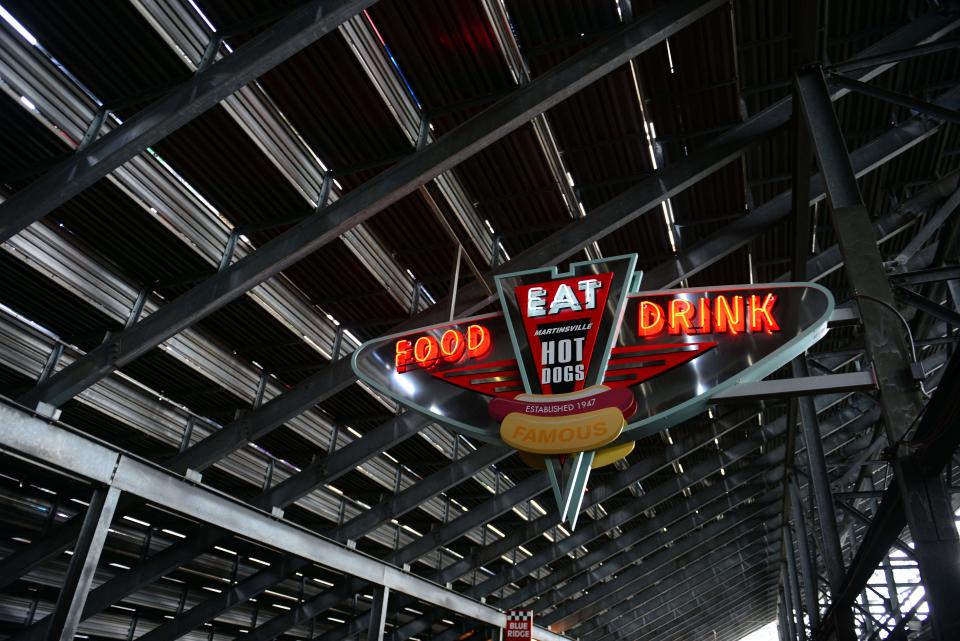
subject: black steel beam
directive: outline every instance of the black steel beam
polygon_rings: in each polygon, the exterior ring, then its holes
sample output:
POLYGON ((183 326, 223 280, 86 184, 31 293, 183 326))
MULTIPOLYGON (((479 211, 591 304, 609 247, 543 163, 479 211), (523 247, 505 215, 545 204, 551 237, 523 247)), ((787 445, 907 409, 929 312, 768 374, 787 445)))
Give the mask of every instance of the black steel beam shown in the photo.
POLYGON ((850 90, 911 109, 918 112, 923 113, 946 122, 960 123, 960 114, 957 110, 945 108, 932 103, 856 80, 840 74, 831 74, 829 78, 830 83, 850 90))
POLYGON ((960 313, 957 312, 929 298, 904 287, 897 287, 894 291, 894 296, 899 300, 914 307, 932 317, 941 320, 955 328, 960 327, 960 313))
POLYGON ((785 565, 786 573, 783 577, 785 585, 785 594, 789 594, 789 599, 793 606, 792 612, 787 615, 793 617, 795 631, 799 641, 806 641, 807 637, 803 612, 803 598, 801 594, 800 584, 798 575, 799 571, 795 553, 791 525, 785 522, 783 530, 786 552, 785 565))
MULTIPOLYGON (((255 441, 286 422, 349 386, 354 380, 349 358, 344 358, 331 363, 321 371, 308 377, 292 388, 264 403, 253 411, 237 419, 171 459, 165 465, 171 469, 182 473, 188 469, 201 471, 247 443, 255 441)), ((412 416, 405 416, 396 423, 417 420, 412 416)))
POLYGON ((954 265, 949 265, 942 267, 935 267, 927 269, 919 270, 890 275, 890 279, 893 284, 907 286, 938 282, 949 280, 960 279, 960 266, 954 265))
POLYGON ((804 598, 811 629, 815 628, 819 622, 819 604, 817 596, 817 575, 815 567, 815 548, 812 553, 809 546, 807 525, 801 495, 794 475, 791 473, 788 479, 788 491, 790 495, 792 517, 791 522, 796 528, 797 551, 799 559, 804 592, 804 598))
POLYGON ((960 47, 960 39, 951 39, 924 45, 915 46, 884 54, 871 56, 862 56, 858 55, 846 62, 827 66, 826 70, 844 73, 850 71, 874 66, 880 64, 885 64, 907 60, 911 58, 947 51, 960 47))
MULTIPOLYGON (((721 0, 677 0, 663 4, 643 19, 625 25, 611 37, 578 54, 526 84, 466 122, 323 209, 322 215, 312 216, 164 306, 130 328, 108 340, 23 396, 20 401, 32 407, 41 401, 57 407, 119 367, 134 360, 167 339, 330 242, 426 182, 457 165, 556 104, 724 4, 721 0)), ((46 206, 27 209, 17 220, 28 224, 49 210, 46 206)), ((0 214, 14 202, 16 196, 0 206, 0 214)), ((303 23, 306 19, 299 11, 294 15, 303 23)), ((287 19, 275 26, 289 24, 287 19)), ((44 191, 56 191, 45 186, 44 191)))

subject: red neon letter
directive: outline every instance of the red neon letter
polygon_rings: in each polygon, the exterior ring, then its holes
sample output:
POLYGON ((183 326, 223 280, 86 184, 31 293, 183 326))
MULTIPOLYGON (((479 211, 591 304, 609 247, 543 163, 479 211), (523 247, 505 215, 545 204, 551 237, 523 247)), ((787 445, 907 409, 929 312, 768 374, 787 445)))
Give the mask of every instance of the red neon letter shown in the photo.
POLYGON ((396 352, 395 359, 396 371, 402 373, 408 370, 413 360, 411 351, 412 343, 408 340, 398 340, 396 343, 396 352))
POLYGON ((736 334, 745 331, 745 316, 743 313, 744 301, 742 296, 733 296, 732 306, 725 295, 718 295, 716 298, 716 332, 736 334))
POLYGON ((712 318, 709 298, 704 297, 699 300, 699 334, 707 334, 712 333, 712 318))
POLYGON ((659 333, 663 330, 665 322, 662 308, 657 304, 646 300, 642 300, 639 306, 639 335, 643 337, 652 337, 659 333))
POLYGON ((477 325, 470 325, 467 329, 467 344, 466 348, 469 357, 477 359, 485 357, 492 348, 492 343, 489 330, 485 327, 477 325))
POLYGON ((441 357, 445 362, 452 363, 458 362, 463 356, 466 349, 466 345, 461 332, 453 329, 448 329, 441 336, 439 343, 441 357))
POLYGON ((750 328, 751 332, 766 331, 768 334, 781 329, 773 317, 771 312, 778 297, 768 292, 761 304, 759 295, 751 295, 750 300, 750 328))
POLYGON ((439 358, 439 345, 437 339, 428 335, 419 337, 414 344, 413 355, 418 365, 425 368, 432 368, 437 365, 439 358))
POLYGON ((691 318, 695 312, 695 308, 689 301, 682 299, 675 299, 670 301, 669 306, 669 313, 668 332, 672 335, 679 335, 682 327, 683 333, 689 334, 693 333, 691 329, 691 318))

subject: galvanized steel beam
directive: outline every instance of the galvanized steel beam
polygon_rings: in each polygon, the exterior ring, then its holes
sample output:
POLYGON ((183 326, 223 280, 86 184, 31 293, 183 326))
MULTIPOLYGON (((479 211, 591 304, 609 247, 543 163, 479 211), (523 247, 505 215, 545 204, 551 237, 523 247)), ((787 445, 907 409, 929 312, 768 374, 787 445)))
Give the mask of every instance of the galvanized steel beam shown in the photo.
MULTIPOLYGON (((29 459, 72 472, 91 481, 104 484, 232 532, 237 535, 276 548, 289 555, 329 567, 346 575, 404 592, 430 603, 440 603, 454 612, 502 627, 506 619, 501 612, 395 567, 336 544, 290 523, 249 507, 219 493, 191 483, 164 470, 6 405, 0 405, 0 445, 29 459)), ((546 641, 559 641, 565 637, 538 627, 533 636, 546 641)))
POLYGON ((120 494, 116 487, 99 487, 94 489, 86 511, 76 544, 73 549, 70 561, 57 602, 51 615, 46 637, 47 641, 73 641, 108 532, 120 494))
MULTIPOLYGON (((425 500, 450 488, 509 455, 509 450, 489 446, 472 453, 384 501, 327 534, 340 542, 358 538, 382 523, 412 510, 425 500)), ((189 533, 187 539, 169 546, 138 565, 105 582, 92 592, 82 617, 89 618, 146 585, 231 537, 230 533, 217 528, 201 527, 189 533)), ((361 463, 369 444, 359 439, 335 453, 341 455, 334 463, 311 466, 331 477, 350 470, 361 463)), ((283 507, 297 499, 303 488, 298 480, 295 492, 286 482, 266 491, 253 501, 254 505, 268 511, 275 506, 283 507)), ((310 562, 300 559, 291 560, 285 557, 283 561, 284 574, 276 578, 276 568, 271 567, 259 573, 262 577, 244 587, 242 591, 250 597, 255 585, 261 590, 308 566, 310 562)), ((190 609, 184 617, 203 622, 240 602, 231 590, 201 603, 194 615, 190 609)), ((11 641, 39 641, 47 624, 45 619, 11 637, 11 641)), ((176 638, 182 631, 178 621, 157 627, 153 639, 176 638)), ((313 481, 322 484, 330 481, 319 475, 313 481)))

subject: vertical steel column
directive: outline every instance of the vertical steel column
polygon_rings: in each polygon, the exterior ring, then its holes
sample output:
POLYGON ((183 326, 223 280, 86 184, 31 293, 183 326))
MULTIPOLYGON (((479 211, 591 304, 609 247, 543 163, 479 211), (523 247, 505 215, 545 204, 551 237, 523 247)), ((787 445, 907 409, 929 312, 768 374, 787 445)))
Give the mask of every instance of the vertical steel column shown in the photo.
POLYGON ((866 589, 866 587, 860 594, 861 607, 862 607, 864 615, 864 633, 867 638, 871 638, 875 629, 874 623, 870 609, 870 605, 866 589))
MULTIPOLYGON (((910 370, 910 352, 893 305, 893 296, 866 207, 860 193, 821 69, 815 66, 797 75, 797 91, 810 131, 832 211, 832 218, 850 284, 858 303, 863 321, 866 353, 873 365, 879 385, 879 400, 889 443, 898 443, 913 424, 923 404, 910 370)), ((915 546, 915 552, 931 613, 929 618, 936 639, 946 641, 960 638, 960 608, 956 608, 956 595, 960 590, 960 544, 948 495, 939 470, 922 469, 910 456, 897 456, 894 461, 895 477, 902 495, 907 520, 915 546)))
POLYGON ((815 569, 815 560, 810 551, 808 544, 808 535, 803 507, 795 476, 791 475, 789 482, 789 489, 792 507, 793 520, 792 521, 796 528, 796 536, 806 604, 811 630, 816 629, 819 624, 819 603, 817 597, 817 577, 815 569))
POLYGON ((791 641, 797 641, 796 631, 794 621, 794 610, 789 587, 785 584, 787 583, 786 576, 782 575, 784 579, 780 594, 781 600, 781 615, 786 624, 787 638, 791 641))
POLYGON ((367 641, 383 641, 390 589, 388 587, 378 586, 374 591, 374 596, 369 613, 370 613, 370 621, 367 633, 367 641))
POLYGON ((794 550, 792 529, 789 523, 784 525, 784 536, 786 552, 787 577, 795 614, 797 636, 799 641, 806 641, 807 637, 803 614, 801 592, 798 578, 796 554, 794 550))
MULTIPOLYGON (((835 598, 843 584, 844 568, 836 517, 822 445, 818 419, 812 396, 803 396, 796 401, 807 454, 810 482, 819 520, 824 561, 832 594, 835 598)), ((806 280, 806 264, 810 249, 807 245, 811 232, 809 205, 809 188, 811 159, 814 155, 810 116, 804 103, 804 88, 802 82, 810 71, 801 71, 797 77, 794 90, 794 128, 796 151, 795 155, 793 205, 797 219, 793 265, 793 279, 806 280)), ((856 640, 852 610, 845 608, 836 611, 838 636, 841 641, 852 641, 856 640)), ((793 377, 808 377, 809 373, 806 359, 802 355, 791 362, 793 377)), ((827 106, 833 111, 828 97, 827 106)), ((822 173, 827 171, 821 166, 822 173)))
POLYGON ((781 594, 781 601, 778 605, 777 611, 778 619, 778 634, 780 641, 793 641, 788 638, 788 632, 786 628, 785 618, 783 614, 783 610, 782 593, 781 594))
MULTIPOLYGON (((819 520, 824 562, 833 596, 837 594, 843 582, 844 568, 836 517, 822 445, 819 422, 813 396, 802 396, 791 401, 790 410, 798 416, 804 440, 809 472, 811 492, 819 520)), ((795 219, 794 243, 791 270, 794 281, 807 280, 807 263, 811 250, 810 177, 814 153, 813 144, 803 111, 799 86, 794 87, 792 128, 794 140, 794 155, 792 203, 795 219)), ((797 63, 807 63, 816 59, 819 49, 816 45, 818 20, 805 15, 808 7, 796 7, 796 19, 801 21, 807 35, 803 42, 797 42, 797 63)), ((809 562, 810 556, 801 550, 809 614, 812 627, 819 619, 819 604, 816 598, 816 577, 809 562)), ((856 640, 852 609, 837 610, 837 628, 839 641, 852 641, 856 640)), ((810 376, 805 355, 800 355, 791 362, 793 377, 806 377, 810 376)), ((791 490, 792 511, 797 512, 793 518, 805 528, 799 497, 791 490)), ((806 549, 807 538, 801 535, 799 546, 806 549)))
POLYGON ((895 622, 899 624, 902 618, 902 614, 900 606, 898 593, 895 578, 891 564, 889 554, 883 561, 884 573, 888 591, 889 608, 895 622))
POLYGON ((47 641, 73 641, 115 509, 120 493, 115 487, 94 489, 83 522, 54 611, 50 616, 50 622, 47 634, 47 641))

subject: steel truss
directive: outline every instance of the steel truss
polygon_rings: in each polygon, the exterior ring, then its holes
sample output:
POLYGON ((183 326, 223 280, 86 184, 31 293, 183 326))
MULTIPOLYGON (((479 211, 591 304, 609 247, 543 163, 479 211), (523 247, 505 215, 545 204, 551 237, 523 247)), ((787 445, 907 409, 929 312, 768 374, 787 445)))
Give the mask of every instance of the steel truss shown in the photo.
MULTIPOLYGON (((909 492, 923 509, 911 511, 911 530, 918 533, 909 555, 919 556, 921 571, 928 589, 932 626, 936 639, 949 639, 957 633, 956 612, 942 598, 960 588, 960 547, 954 527, 936 529, 930 521, 953 521, 953 510, 939 474, 960 440, 941 433, 947 459, 920 464, 915 453, 904 457, 892 454, 897 473, 860 547, 849 573, 845 573, 837 536, 824 533, 823 551, 831 584, 832 602, 824 620, 818 623, 820 606, 815 597, 817 578, 811 570, 808 557, 797 562, 796 553, 804 554, 801 545, 795 554, 790 528, 785 529, 786 569, 780 604, 781 637, 791 639, 807 638, 798 579, 799 565, 804 565, 805 603, 816 638, 826 638, 831 633, 840 638, 854 639, 851 610, 857 591, 877 564, 905 523, 899 492, 909 492), (924 555, 936 555, 941 559, 959 559, 936 567, 924 555)), ((848 158, 830 102, 826 83, 818 67, 799 72, 796 88, 821 170, 846 266, 864 320, 868 357, 879 370, 881 406, 889 444, 901 442, 919 415, 920 400, 907 368, 909 356, 894 315, 893 323, 888 312, 893 311, 891 292, 872 233, 876 227, 869 219, 855 183, 852 158, 848 158)), ((833 524, 833 500, 823 466, 810 461, 813 488, 818 488, 817 507, 829 507, 829 513, 821 512, 820 524, 833 524)), ((941 320, 953 321, 952 310, 942 309, 911 291, 903 298, 941 320)), ((864 630, 872 640, 885 625, 876 626, 871 614, 862 609, 864 630)), ((889 608, 897 612, 894 581, 888 566, 887 573, 889 608)), ((797 489, 791 487, 793 508, 801 523, 805 518, 797 489)), ((940 226, 956 204, 951 197, 934 218, 940 226)), ((924 240, 914 240, 903 253, 902 265, 918 252, 924 240)), ((812 422, 808 419, 801 420, 805 430, 812 422)), ((922 231, 920 237, 929 238, 931 233, 922 231)), ((960 362, 953 362, 951 369, 960 368, 960 362)), ((820 439, 815 432, 807 440, 820 439)), ((866 479, 872 487, 872 475, 866 479)), ((940 394, 950 394, 941 387, 940 394)))
MULTIPOLYGON (((790 103, 788 101, 774 108, 770 113, 765 113, 749 121, 739 129, 728 136, 722 136, 714 146, 710 147, 708 152, 685 164, 669 168, 657 178, 665 181, 659 183, 659 193, 651 196, 649 192, 651 188, 649 184, 638 191, 633 191, 609 204, 597 212, 597 218, 591 217, 589 225, 586 221, 576 223, 556 234, 542 244, 525 254, 515 263, 509 266, 531 264, 537 261, 542 261, 538 264, 559 260, 573 252, 576 248, 584 243, 600 237, 657 204, 664 198, 681 190, 716 167, 721 165, 737 155, 748 145, 756 141, 785 122, 785 117, 789 117, 789 108, 782 105, 790 103), (635 204, 631 205, 626 204, 630 199, 638 194, 645 196, 644 200, 638 201, 644 203, 638 208, 635 204), (616 214, 622 214, 625 210, 629 212, 628 216, 623 216, 614 220, 616 214), (574 240, 574 235, 585 234, 580 239, 574 240), (663 191, 664 185, 668 185, 668 192, 663 191), (621 217, 626 219, 620 223, 621 217), (547 256, 555 257, 547 259, 547 256)), ((202 449, 196 448, 189 450, 172 465, 179 471, 184 471, 188 469, 201 470, 207 465, 247 442, 268 431, 301 412, 326 394, 331 394, 338 389, 337 385, 345 386, 352 382, 351 374, 346 372, 346 368, 342 363, 322 372, 322 376, 316 379, 311 379, 310 384, 275 399, 278 404, 267 410, 271 403, 264 404, 262 414, 253 413, 253 421, 241 421, 220 432, 208 442, 204 440, 202 449)), ((327 460, 308 470, 306 474, 291 481, 289 485, 281 485, 270 491, 270 496, 256 504, 266 508, 279 507, 294 499, 288 498, 298 493, 305 492, 319 484, 326 482, 354 466, 382 448, 386 447, 418 429, 422 423, 422 419, 405 415, 389 423, 378 430, 376 436, 369 435, 355 443, 356 449, 349 454, 343 454, 342 461, 338 462, 327 460)), ((571 576, 557 580, 565 580, 582 571, 580 583, 569 583, 556 589, 552 598, 557 603, 550 603, 547 607, 556 605, 557 609, 551 611, 550 615, 559 619, 569 613, 577 612, 588 609, 600 599, 607 592, 614 593, 630 584, 630 579, 618 580, 614 586, 612 580, 603 585, 610 585, 598 591, 590 590, 590 596, 597 594, 597 598, 583 601, 571 600, 577 594, 577 585, 590 585, 607 575, 599 573, 591 573, 592 563, 582 559, 581 563, 575 564, 576 570, 571 576)), ((427 543, 414 544, 411 552, 405 554, 416 555, 409 558, 417 558, 427 546, 438 545, 457 537, 457 533, 478 523, 481 525, 491 518, 490 513, 509 508, 508 504, 520 497, 537 495, 532 493, 537 491, 537 483, 531 482, 525 484, 521 484, 499 496, 492 499, 488 503, 499 507, 483 508, 477 512, 476 520, 465 521, 454 527, 452 523, 450 529, 437 535, 434 540, 427 543)), ((97 363, 98 354, 82 359, 86 365, 74 367, 73 372, 80 372, 76 384, 65 384, 58 388, 52 386, 43 389, 56 389, 56 394, 49 396, 39 393, 27 399, 32 401, 41 400, 52 401, 56 404, 71 397, 85 385, 92 381, 104 376, 114 367, 121 363, 121 359, 110 359, 97 363), (87 365, 93 366, 88 370, 82 370, 87 365)), ((395 496, 390 505, 384 504, 382 508, 378 506, 377 516, 367 517, 362 524, 352 521, 345 525, 342 531, 334 532, 333 536, 340 539, 349 539, 348 530, 358 535, 366 528, 375 525, 381 519, 401 514, 403 509, 416 494, 412 493, 406 496, 402 493, 395 496)), ((905 44, 901 34, 899 41, 895 38, 885 45, 870 49, 882 54, 884 46, 891 47, 897 44, 904 46, 915 41, 924 42, 924 38, 931 39, 937 37, 947 30, 947 19, 940 16, 935 17, 929 17, 924 21, 918 21, 918 25, 911 25, 902 31, 909 33, 916 39, 905 44)), ((429 487, 420 488, 420 496, 424 496, 429 492, 442 491, 444 484, 452 482, 456 477, 451 475, 458 469, 462 474, 470 471, 472 465, 483 467, 484 456, 489 456, 492 463, 502 454, 487 450, 482 450, 472 456, 470 465, 464 463, 467 458, 444 470, 445 478, 444 482, 431 477, 429 487)), ((900 142, 901 146, 904 140, 915 143, 934 133, 937 129, 935 124, 918 120, 912 129, 909 125, 915 121, 909 122, 895 130, 886 140, 887 144, 900 142)), ((134 348, 128 348, 129 343, 125 341, 123 358, 127 360, 134 358, 145 349, 142 345, 146 345, 151 340, 164 340, 157 337, 163 334, 168 334, 188 325, 199 316, 194 316, 187 319, 176 321, 173 327, 168 327, 154 333, 152 338, 144 341, 140 347, 134 348)), ((871 168, 889 158, 893 152, 888 148, 883 149, 881 144, 861 154, 865 160, 861 168, 871 168)), ((257 580, 264 587, 270 585, 269 580, 275 581, 292 572, 295 567, 292 557, 285 557, 287 565, 279 565, 275 571, 267 575, 260 576, 257 580)), ((767 213, 766 217, 759 225, 756 218, 738 228, 738 231, 749 230, 741 239, 762 229, 767 225, 771 224, 775 218, 772 207, 767 213)), ((476 558, 497 558, 489 556, 494 552, 512 544, 521 537, 513 538, 508 536, 503 540, 491 545, 489 551, 485 548, 478 554, 476 558), (505 543, 509 539, 511 543, 505 543)), ((572 543, 563 540, 541 558, 555 560, 570 551, 572 543)), ((718 613, 728 609, 729 602, 722 599, 697 601, 708 611, 718 613)), ((619 560, 621 569, 629 566, 624 556, 615 556, 615 546, 610 546, 595 554, 591 559, 599 559, 602 555, 607 554, 604 559, 614 558, 619 560)), ((204 610, 193 616, 192 620, 201 622, 212 616, 210 606, 206 606, 204 610)), ((686 610, 682 608, 675 608, 669 611, 675 616, 666 625, 674 624, 675 620, 682 618, 686 610)), ((510 583, 510 579, 503 579, 498 577, 476 588, 478 590, 487 589, 498 584, 502 579, 510 583)), ((594 504, 599 505, 600 501, 610 496, 611 491, 620 491, 610 487, 606 492, 601 488, 599 495, 594 504)), ((615 522, 617 519, 611 519, 593 529, 593 538, 607 531, 598 529, 615 522)), ((667 497, 687 486, 679 486, 662 489, 662 496, 667 497)), ((278 624, 272 631, 259 633, 262 638, 268 638, 270 634, 282 632, 279 628, 283 624, 278 624)), ((641 478, 639 470, 632 470, 630 474, 624 475, 624 480, 641 478)), ((229 607, 233 603, 239 602, 239 598, 244 592, 240 591, 233 599, 227 598, 225 607, 229 607)), ((515 580, 523 575, 516 568, 508 570, 508 574, 515 580)), ((171 628, 158 633, 154 638, 165 638, 165 634, 172 634, 177 628, 171 628)), ((950 93, 941 98, 942 103, 949 105, 951 100, 956 100, 950 93)), ((143 336, 144 329, 137 330, 134 326, 131 336, 135 339, 139 336, 143 336)), ((474 561, 470 560, 465 565, 455 564, 459 570, 465 568, 472 569, 474 561)), ((212 311, 217 303, 212 302, 204 306, 205 312, 212 311)), ((463 159, 464 155, 453 152, 450 161, 463 159)), ((670 555, 663 555, 664 563, 673 562, 677 560, 670 555)), ((627 59, 640 49, 628 49, 629 53, 622 54, 627 59)), ((70 537, 64 536, 66 541, 63 545, 69 544, 77 534, 73 533, 70 537)), ((639 620, 645 624, 649 622, 659 621, 659 619, 646 619, 641 616, 639 620)), ((670 628, 671 630, 690 631, 696 631, 696 628, 670 628)), ((662 546, 662 537, 657 537, 658 541, 653 549, 657 549, 662 546)), ((251 285, 252 281, 248 279, 241 283, 240 288, 251 285)), ((663 37, 662 33, 658 32, 656 36, 645 41, 653 42, 657 38, 663 37)), ((621 634, 628 634, 636 631, 633 627, 622 631, 621 634)), ((134 582, 130 583, 129 587, 135 588, 142 579, 138 579, 134 582)), ((674 272, 689 275, 689 271, 683 271, 682 267, 677 267, 681 272, 674 272)), ((711 263, 717 259, 716 253, 708 259, 711 263)), ((461 611, 465 615, 474 617, 475 611, 471 610, 469 614, 461 611)), ((656 500, 656 496, 643 505, 649 505, 656 500)), ((204 548, 203 543, 199 543, 195 549, 204 548)), ((698 11, 706 9, 702 6, 693 8, 698 11)), ((695 19, 692 14, 686 15, 686 19, 695 19)), ((880 72, 875 68, 870 73, 874 75, 880 72)), ((476 145, 469 150, 475 151, 480 148, 476 145)), ((589 60, 589 51, 582 60, 589 60)), ((868 79, 873 75, 864 74, 863 78, 868 79)), ((633 33, 643 33, 642 29, 637 29, 633 33)), ((671 263, 671 269, 681 263, 671 263)), ((528 594, 533 595, 534 590, 528 590, 528 594)), ((823 197, 814 195, 813 200, 823 197)), ((438 142, 446 145, 445 139, 438 142)), ((219 302, 225 302, 226 298, 221 298, 219 302)), ((610 543, 616 543, 618 539, 614 539, 610 543)), ((388 599, 385 593, 382 600, 388 599)), ((431 173, 434 169, 424 170, 431 173)), ((487 612, 487 618, 482 620, 490 620, 487 612)), ((252 278, 260 278, 259 274, 252 278)), ((54 550, 51 546, 47 551, 54 550)), ((677 481, 682 484, 687 481, 677 481)), ((743 536, 748 536, 748 530, 743 536)), ((627 516, 620 515, 619 519, 627 516)), ((616 572, 617 568, 609 571, 616 572)), ((580 86, 588 81, 584 80, 580 86)), ((64 546, 60 546, 54 553, 64 546)), ((246 594, 253 594, 252 590, 246 594)), ((686 515, 689 517, 689 508, 686 515)), ((524 529, 525 534, 529 527, 524 529)), ((421 161, 426 165, 426 160, 421 161)), ((79 521, 74 527, 79 526, 79 521)), ((782 459, 783 453, 779 453, 782 459)), ((705 538, 704 542, 710 540, 705 538)), ((493 587, 491 591, 498 588, 493 587)), ((754 212, 747 216, 752 216, 754 212)), ((646 576, 638 574, 636 576, 646 576)), ((555 96, 557 100, 561 99, 555 96)), ((626 575, 631 577, 635 575, 626 575)))

